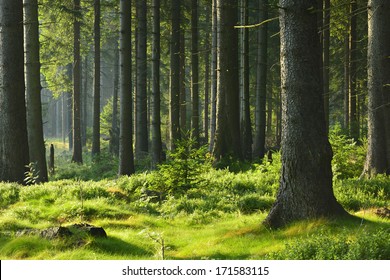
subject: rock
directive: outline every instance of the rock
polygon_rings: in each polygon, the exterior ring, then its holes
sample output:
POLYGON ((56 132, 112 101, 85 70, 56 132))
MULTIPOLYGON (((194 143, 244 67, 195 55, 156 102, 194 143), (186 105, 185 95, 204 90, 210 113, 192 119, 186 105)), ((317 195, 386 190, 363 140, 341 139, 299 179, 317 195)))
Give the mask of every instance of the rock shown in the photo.
POLYGON ((72 233, 68 228, 60 226, 61 227, 54 227, 43 230, 40 232, 40 236, 44 238, 51 239, 70 236, 72 235, 72 233))
POLYGON ((78 230, 85 232, 90 235, 94 237, 105 238, 107 237, 107 235, 105 231, 102 227, 97 227, 89 224, 83 223, 79 223, 81 224, 75 224, 70 227, 72 227, 78 230))

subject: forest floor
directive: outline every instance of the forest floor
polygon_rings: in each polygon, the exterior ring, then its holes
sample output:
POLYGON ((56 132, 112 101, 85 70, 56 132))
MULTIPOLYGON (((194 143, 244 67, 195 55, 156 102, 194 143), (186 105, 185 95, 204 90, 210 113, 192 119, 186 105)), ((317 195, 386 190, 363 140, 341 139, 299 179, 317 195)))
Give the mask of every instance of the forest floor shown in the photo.
MULTIPOLYGON (((8 183, 0 183, 0 259, 203 259, 390 259, 390 219, 383 213, 389 208, 390 194, 390 178, 381 176, 368 180, 355 177, 347 178, 346 173, 334 166, 334 191, 337 199, 354 217, 349 219, 329 220, 322 219, 296 223, 279 230, 269 230, 262 223, 274 201, 278 186, 280 165, 280 155, 275 153, 273 163, 244 164, 232 163, 229 167, 217 169, 211 167, 204 169, 205 164, 190 160, 178 163, 196 172, 183 181, 177 165, 171 163, 153 171, 143 170, 145 163, 138 164, 137 175, 116 178, 117 159, 104 153, 99 159, 92 160, 86 153, 84 165, 71 164, 68 152, 56 142, 56 171, 48 183, 25 186, 8 183), (87 223, 104 229, 107 234, 106 238, 93 237, 83 232, 75 232, 70 236, 50 238, 40 236, 44 229, 65 227, 82 223, 87 223), (182 186, 181 191, 171 186, 182 186)), ((339 155, 336 147, 335 164, 339 155)), ((349 163, 349 172, 353 172, 349 163)), ((356 161, 356 155, 351 160, 356 161)))

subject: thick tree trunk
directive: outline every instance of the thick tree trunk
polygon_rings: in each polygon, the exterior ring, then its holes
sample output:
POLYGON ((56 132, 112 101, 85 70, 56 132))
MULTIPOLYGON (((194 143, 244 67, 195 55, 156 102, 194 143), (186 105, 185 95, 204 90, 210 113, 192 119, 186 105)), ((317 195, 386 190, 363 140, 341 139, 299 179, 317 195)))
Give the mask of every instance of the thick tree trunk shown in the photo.
POLYGON ((136 101, 136 122, 137 124, 135 144, 135 157, 140 159, 148 153, 148 146, 147 107, 147 44, 146 46, 147 38, 147 25, 146 16, 147 12, 146 1, 142 0, 136 0, 137 22, 137 74, 136 78, 137 84, 136 83, 137 88, 136 92, 137 96, 136 101))
POLYGON ((37 0, 24 0, 25 46, 25 66, 27 113, 27 118, 28 140, 30 162, 36 163, 36 168, 38 172, 38 182, 46 182, 48 179, 46 159, 46 153, 44 141, 42 116, 41 95, 40 70, 39 41, 38 5, 37 0))
POLYGON ((152 105, 152 109, 151 124, 152 128, 151 132, 152 136, 152 153, 153 163, 156 164, 160 163, 162 160, 162 151, 161 128, 161 111, 160 107, 161 101, 160 94, 160 55, 161 51, 160 42, 160 0, 153 0, 152 3, 153 23, 152 34, 152 105))
POLYGON ((93 116, 93 126, 92 149, 92 156, 100 154, 100 80, 101 82, 100 75, 100 17, 101 13, 100 4, 100 0, 94 0, 94 83, 93 116))
POLYGON ((81 126, 81 78, 80 65, 81 61, 80 52, 80 27, 81 25, 80 20, 78 17, 81 12, 80 0, 74 0, 74 10, 76 14, 74 18, 74 54, 73 77, 73 152, 72 161, 78 163, 83 163, 82 156, 81 126))
POLYGON ((29 155, 26 116, 24 73, 23 25, 23 0, 5 0, 0 2, 0 24, 1 28, 0 45, 0 150, 0 181, 9 181, 22 183, 24 178, 25 167, 29 162, 29 155))
POLYGON ((390 87, 389 89, 390 80, 390 2, 385 0, 370 0, 368 4, 368 150, 363 175, 370 177, 381 173, 390 174, 390 87))
POLYGON ((175 145, 175 141, 179 140, 181 135, 180 128, 180 0, 172 0, 171 4, 172 22, 172 29, 170 47, 170 72, 171 70, 170 79, 170 110, 169 114, 170 126, 170 149, 174 151, 175 145))
POLYGON ((130 175, 135 172, 134 163, 132 129, 132 102, 132 84, 131 61, 131 0, 121 0, 120 3, 120 127, 119 150, 119 175, 130 175))
POLYGON ((239 100, 239 84, 238 75, 239 71, 238 62, 238 31, 234 27, 237 23, 237 0, 235 3, 217 0, 218 36, 218 42, 217 55, 218 59, 217 70, 217 118, 215 138, 213 153, 214 157, 218 160, 231 156, 238 159, 242 159, 240 135, 240 131, 239 100))
POLYGON ((281 0, 279 4, 280 8, 282 101, 282 168, 280 186, 276 201, 264 223, 269 226, 275 228, 283 226, 293 221, 324 217, 332 217, 347 214, 334 196, 332 186, 332 172, 331 168, 332 150, 327 138, 325 123, 321 78, 322 73, 320 68, 321 48, 318 34, 316 8, 319 0, 303 1, 281 0))
MULTIPOLYGON (((203 125, 204 135, 204 141, 209 144, 209 130, 210 118, 209 114, 210 110, 209 111, 210 99, 210 35, 209 28, 206 28, 205 41, 204 45, 205 50, 204 59, 205 63, 204 86, 204 121, 203 125)), ((206 4, 206 25, 209 26, 210 24, 210 6, 206 4)))
MULTIPOLYGON (((261 159, 264 157, 265 153, 266 110, 267 82, 267 60, 268 38, 268 24, 263 24, 258 31, 258 42, 257 65, 257 81, 256 94, 255 129, 254 152, 254 156, 261 159)), ((268 0, 259 0, 259 22, 262 22, 268 19, 268 0)), ((272 100, 268 100, 269 104, 272 100)))

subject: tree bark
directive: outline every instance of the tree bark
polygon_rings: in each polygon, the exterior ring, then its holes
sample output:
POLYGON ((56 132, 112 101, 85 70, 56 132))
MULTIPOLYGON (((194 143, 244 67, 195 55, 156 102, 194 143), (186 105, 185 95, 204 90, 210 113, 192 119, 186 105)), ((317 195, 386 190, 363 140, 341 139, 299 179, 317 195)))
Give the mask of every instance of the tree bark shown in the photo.
POLYGON ((137 22, 137 67, 137 74, 136 78, 137 84, 136 97, 136 122, 137 124, 135 144, 135 158, 143 158, 148 152, 148 144, 147 109, 147 44, 147 25, 146 16, 147 12, 146 1, 142 0, 136 0, 137 22))
POLYGON ((368 148, 363 175, 370 177, 380 174, 390 174, 390 88, 389 90, 390 79, 390 2, 385 0, 370 0, 368 3, 368 148))
POLYGON ((213 152, 215 140, 216 120, 216 110, 217 99, 216 95, 217 91, 217 41, 218 37, 217 28, 217 0, 212 0, 212 33, 211 37, 212 41, 211 46, 211 87, 210 91, 211 95, 211 101, 210 124, 210 139, 209 150, 213 152))
POLYGON ((192 74, 191 78, 192 98, 192 120, 191 124, 192 132, 192 136, 198 145, 199 143, 200 134, 199 123, 199 62, 198 39, 199 35, 198 26, 198 0, 191 0, 191 38, 192 38, 191 42, 192 46, 191 51, 192 55, 191 56, 191 64, 192 74))
POLYGON ((337 202, 332 190, 332 172, 331 168, 332 150, 328 140, 325 124, 321 78, 322 72, 319 66, 321 58, 321 47, 318 34, 316 9, 319 0, 303 1, 281 0, 279 4, 280 8, 280 17, 282 100, 282 168, 280 185, 276 201, 264 223, 273 228, 281 227, 294 221, 324 217, 333 217, 347 214, 341 205, 337 202))
POLYGON ((5 0, 0 2, 0 24, 1 28, 0 45, 0 148, 0 181, 7 181, 23 183, 25 167, 29 162, 29 154, 27 130, 26 117, 24 73, 23 25, 23 0, 5 0))
MULTIPOLYGON (((242 49, 241 53, 242 73, 242 84, 243 106, 243 111, 241 127, 242 141, 242 153, 245 160, 252 160, 252 145, 253 141, 252 136, 252 128, 250 112, 250 103, 249 72, 249 30, 246 28, 242 28, 242 49)), ((241 19, 242 25, 247 25, 249 17, 248 0, 241 0, 242 17, 241 19)))
POLYGON ((240 131, 239 98, 239 84, 238 75, 239 71, 238 62, 238 32, 234 27, 237 23, 237 1, 227 3, 227 1, 217 0, 218 39, 217 57, 218 61, 217 68, 217 117, 214 148, 212 153, 217 161, 230 156, 238 159, 242 159, 240 135, 240 131))
POLYGON ((73 152, 72 161, 78 163, 82 163, 82 152, 81 129, 81 78, 80 65, 81 61, 80 52, 80 26, 81 28, 80 17, 81 11, 80 0, 74 0, 73 2, 75 15, 74 18, 74 53, 73 76, 73 152))
POLYGON ((118 47, 117 38, 115 39, 114 50, 114 55, 115 59, 114 64, 114 68, 113 95, 113 102, 112 115, 111 134, 109 146, 110 148, 110 152, 114 155, 118 156, 119 154, 119 137, 118 114, 118 100, 119 78, 119 51, 118 47))
POLYGON ((131 61, 131 0, 121 0, 120 3, 120 103, 120 127, 119 150, 119 175, 130 175, 135 172, 134 163, 132 129, 132 84, 131 61))
POLYGON ((324 0, 323 3, 323 81, 324 103, 324 108, 326 127, 327 131, 329 131, 329 104, 330 94, 329 90, 330 76, 329 77, 330 69, 330 12, 330 0, 324 0))
POLYGON ((93 116, 93 126, 92 149, 92 156, 100 155, 100 94, 100 80, 101 82, 100 73, 100 64, 101 66, 100 59, 100 19, 101 13, 100 0, 94 0, 94 83, 93 116))
POLYGON ((25 27, 24 31, 25 37, 25 76, 26 88, 27 118, 28 140, 30 162, 35 162, 38 173, 38 177, 37 182, 45 182, 48 180, 48 176, 46 158, 46 152, 43 131, 41 95, 40 70, 39 39, 38 6, 37 0, 24 0, 24 19, 25 27))
MULTIPOLYGON (((265 154, 266 121, 267 83, 267 67, 268 31, 268 24, 264 24, 259 27, 258 34, 258 42, 257 65, 257 82, 256 93, 255 130, 254 153, 254 157, 262 159, 265 154)), ((268 19, 268 0, 259 0, 259 22, 262 22, 268 19)), ((268 102, 272 102, 269 99, 268 102)))
POLYGON ((161 51, 160 42, 160 0, 153 0, 152 3, 153 23, 152 32, 152 105, 152 115, 151 120, 152 132, 151 130, 152 138, 152 153, 153 163, 156 164, 161 163, 162 159, 162 151, 161 128, 161 111, 160 107, 161 103, 160 92, 160 55, 161 51))
POLYGON ((175 141, 179 140, 181 135, 180 128, 180 0, 172 0, 171 4, 172 22, 172 29, 170 47, 170 65, 171 69, 170 80, 170 110, 169 114, 170 126, 170 149, 173 150, 175 149, 175 141))
MULTIPOLYGON (((204 59, 205 63, 204 94, 204 124, 203 128, 204 134, 204 138, 206 143, 210 143, 209 140, 209 132, 210 118, 209 114, 210 110, 209 108, 210 102, 210 35, 209 28, 206 28, 205 41, 204 45, 205 50, 204 59)), ((210 6, 206 4, 206 25, 209 26, 210 24, 210 6)))

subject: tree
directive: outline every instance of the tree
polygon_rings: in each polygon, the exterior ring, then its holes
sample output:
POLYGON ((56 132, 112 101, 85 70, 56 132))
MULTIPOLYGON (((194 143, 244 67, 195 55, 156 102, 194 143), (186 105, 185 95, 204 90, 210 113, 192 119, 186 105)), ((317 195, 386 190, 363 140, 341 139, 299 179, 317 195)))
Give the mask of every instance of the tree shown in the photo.
POLYGON ((80 50, 80 24, 81 11, 80 0, 73 0, 74 16, 74 31, 73 60, 74 58, 73 67, 73 152, 72 161, 78 163, 82 163, 82 152, 81 129, 81 76, 80 65, 81 61, 80 50))
MULTIPOLYGON (((268 24, 263 24, 259 27, 258 34, 258 42, 257 65, 256 97, 255 126, 254 152, 254 156, 263 159, 265 152, 266 108, 267 75, 267 58, 268 38, 267 34, 268 30, 268 24)), ((268 19, 268 0, 259 0, 259 23, 263 22, 268 19)))
POLYGON ((319 66, 321 58, 321 47, 318 34, 316 9, 319 0, 302 1, 282 0, 279 2, 280 12, 281 65, 282 89, 282 168, 280 185, 276 200, 264 223, 269 226, 275 228, 283 226, 291 222, 299 220, 323 217, 333 217, 347 214, 341 205, 337 202, 332 190, 332 172, 331 168, 332 150, 328 140, 325 124, 321 78, 322 72, 319 66))
POLYGON ((147 108, 147 46, 147 25, 146 16, 147 12, 146 1, 142 0, 136 0, 137 26, 137 61, 136 65, 137 69, 136 84, 136 128, 135 151, 136 158, 139 158, 145 155, 148 151, 148 138, 147 117, 148 113, 147 108))
POLYGON ((120 126, 119 149, 119 175, 130 175, 135 172, 134 163, 132 131, 132 87, 131 58, 131 0, 121 0, 120 3, 120 79, 120 126))
POLYGON ((100 19, 101 13, 100 0, 94 0, 94 80, 93 115, 93 125, 92 148, 92 155, 96 155, 100 154, 100 79, 100 73, 101 69, 100 64, 100 19))
POLYGON ((239 84, 238 75, 239 71, 238 62, 238 31, 234 28, 237 22, 237 1, 226 2, 228 1, 217 0, 218 41, 217 54, 217 103, 215 140, 213 152, 214 157, 218 160, 231 156, 240 159, 242 158, 240 141, 239 106, 239 84))
POLYGON ((119 78, 119 56, 118 41, 116 37, 114 46, 114 62, 115 60, 114 69, 113 92, 113 99, 112 118, 111 131, 109 147, 111 153, 118 156, 119 154, 119 137, 118 114, 118 100, 119 78))
MULTIPOLYGON (((242 101, 243 105, 242 108, 243 110, 241 120, 242 148, 242 152, 244 159, 248 160, 252 160, 252 145, 253 141, 252 136, 252 128, 250 112, 250 96, 249 87, 250 83, 249 62, 249 33, 248 28, 242 28, 241 49, 241 61, 242 69, 241 67, 242 91, 242 101)), ((248 25, 249 13, 248 0, 241 0, 241 22, 244 26, 248 25)))
POLYGON ((194 139, 197 144, 199 144, 200 133, 199 124, 199 62, 198 39, 199 35, 198 26, 198 0, 191 0, 191 39, 192 37, 191 44, 191 64, 192 74, 191 78, 192 100, 192 116, 191 127, 194 139))
POLYGON ((363 175, 370 177, 379 174, 390 174, 390 92, 389 86, 390 80, 390 2, 383 0, 370 0, 368 3, 368 148, 363 175))
POLYGON ((323 3, 323 38, 322 36, 323 42, 323 81, 324 103, 324 108, 326 125, 327 131, 329 128, 329 107, 330 91, 329 93, 330 87, 330 80, 329 76, 330 70, 329 71, 330 64, 329 66, 330 60, 330 13, 331 15, 330 6, 330 0, 324 0, 323 3))
POLYGON ((172 28, 171 32, 170 53, 170 96, 170 110, 169 114, 170 126, 170 149, 173 150, 175 146, 174 143, 179 139, 181 135, 180 128, 180 0, 171 0, 171 14, 172 28))
POLYGON ((211 39, 212 37, 211 48, 211 87, 210 91, 211 95, 211 101, 210 124, 210 137, 209 150, 213 152, 214 146, 215 137, 216 123, 216 116, 217 106, 216 108, 217 100, 217 43, 218 36, 217 27, 217 0, 212 0, 212 34, 211 39))
POLYGON ((41 94, 40 71, 39 38, 38 8, 38 4, 37 0, 24 0, 24 22, 25 26, 24 30, 25 40, 25 72, 27 115, 27 124, 28 136, 29 154, 30 162, 36 163, 36 171, 38 171, 38 175, 37 182, 45 182, 48 180, 45 145, 44 141, 42 115, 41 94))
POLYGON ((22 183, 24 178, 25 167, 29 162, 29 155, 26 116, 24 78, 24 60, 23 37, 23 0, 5 0, 0 2, 0 24, 1 28, 0 45, 0 148, 0 181, 9 181, 22 183))
POLYGON ((151 127, 152 141, 152 155, 154 163, 160 163, 162 160, 162 152, 161 129, 161 116, 160 107, 161 101, 160 94, 160 55, 161 51, 160 42, 160 0, 153 0, 152 3, 153 23, 152 34, 152 105, 151 127))

